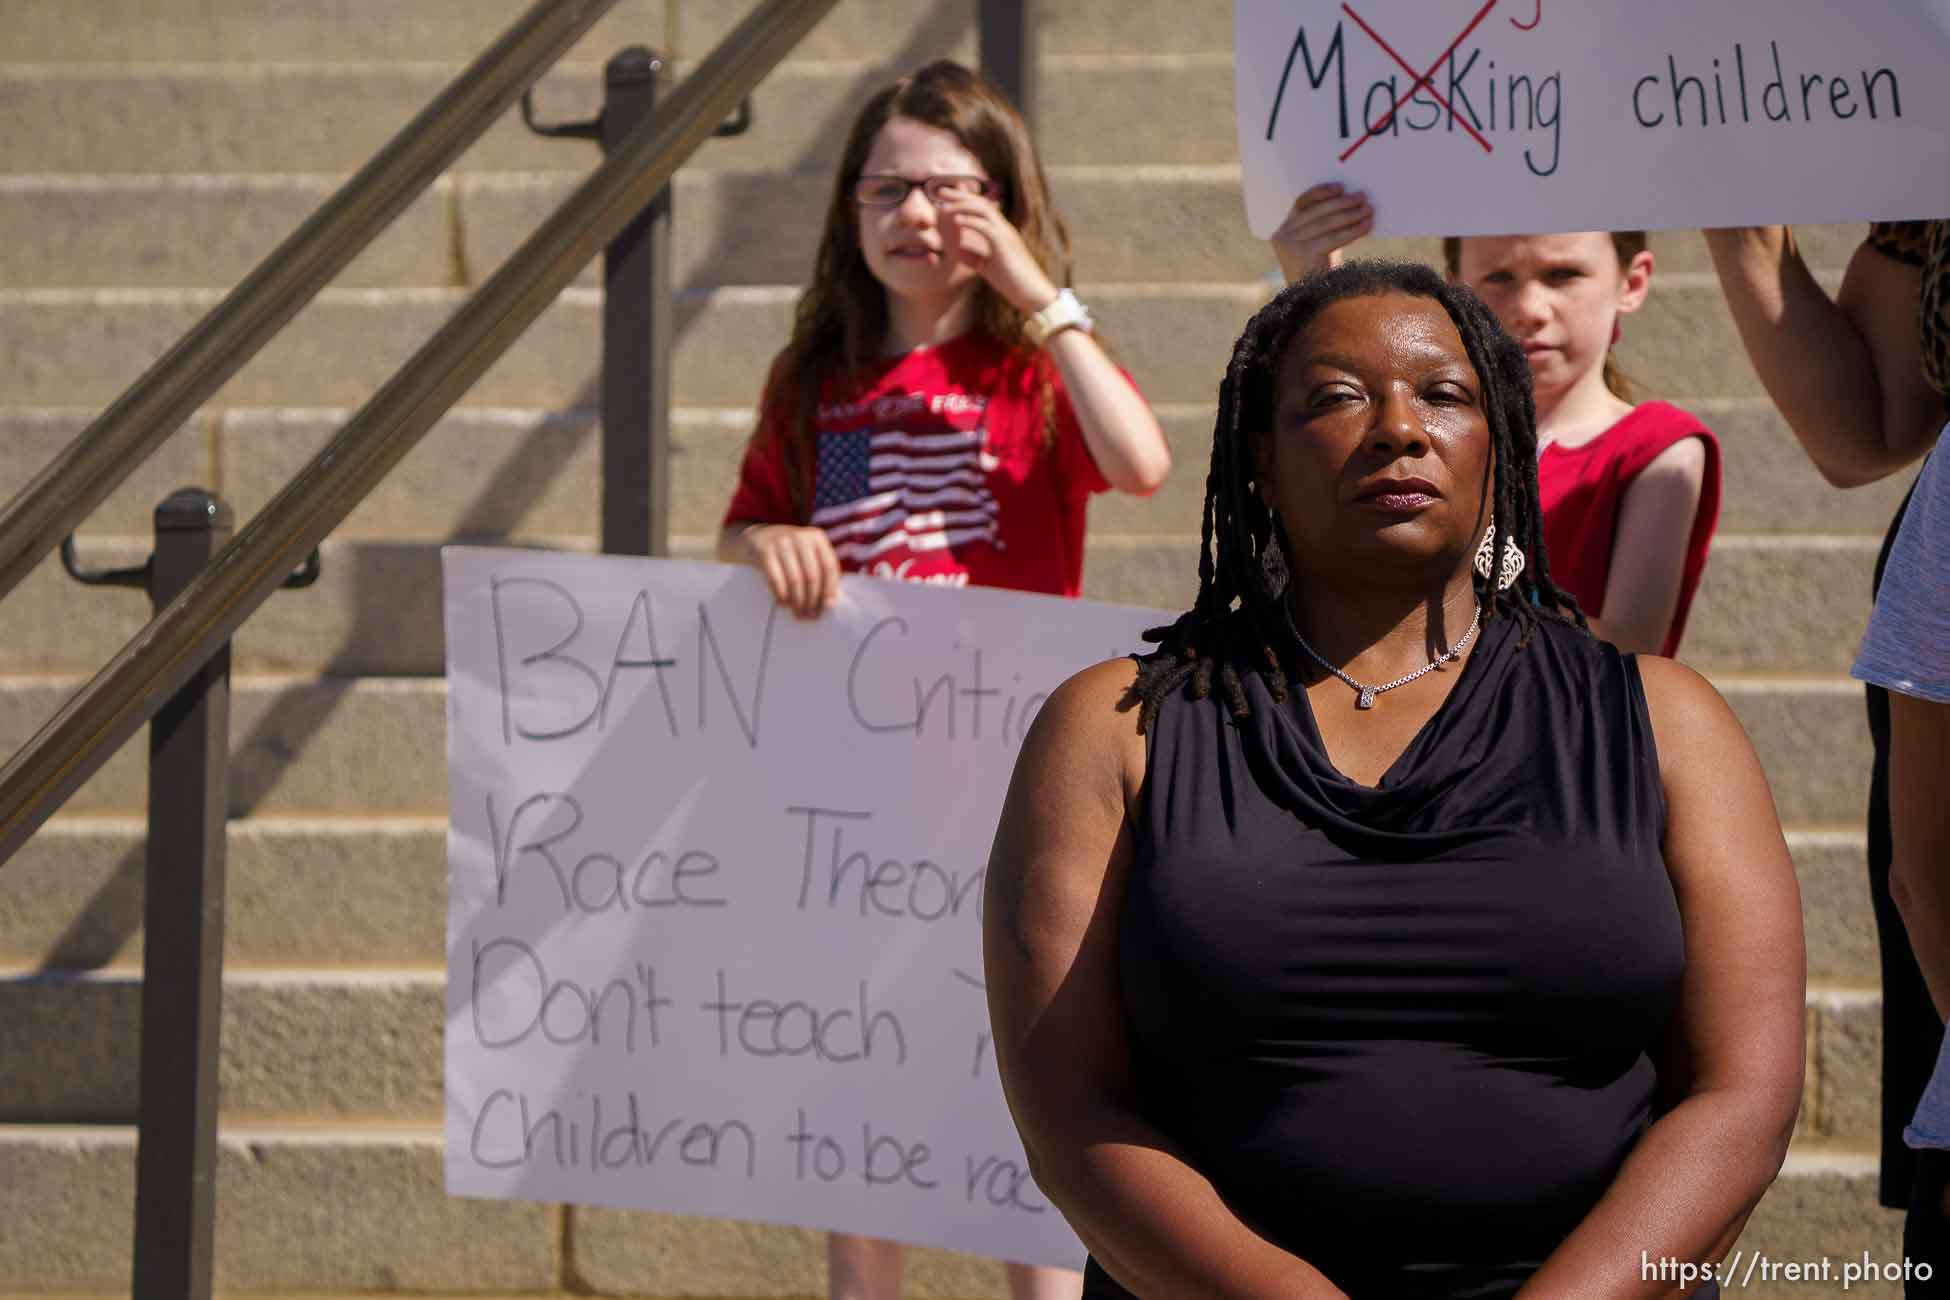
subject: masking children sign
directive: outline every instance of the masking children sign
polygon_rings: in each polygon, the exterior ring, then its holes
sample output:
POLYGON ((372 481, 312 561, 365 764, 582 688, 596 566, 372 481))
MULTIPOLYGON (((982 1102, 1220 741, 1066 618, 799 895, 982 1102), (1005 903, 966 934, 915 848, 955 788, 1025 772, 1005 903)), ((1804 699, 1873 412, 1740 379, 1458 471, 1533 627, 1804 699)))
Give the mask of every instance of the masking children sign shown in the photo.
POLYGON ((1248 222, 1261 238, 1271 234, 1299 193, 1324 180, 1367 191, 1374 204, 1378 234, 1471 234, 1937 218, 1950 212, 1950 0, 1576 0, 1235 0, 1235 96, 1248 222))
POLYGON ((1001 1095, 986 1015, 980 939, 983 882, 996 820, 1022 738, 1049 691, 1085 664, 1134 649, 1160 613, 1012 593, 846 578, 840 606, 807 623, 779 610, 755 572, 710 564, 451 547, 444 554, 451 796, 446 1069, 446 1186, 455 1194, 634 1207, 851 1231, 1028 1262, 1080 1266, 1083 1249, 1032 1180, 1001 1095))

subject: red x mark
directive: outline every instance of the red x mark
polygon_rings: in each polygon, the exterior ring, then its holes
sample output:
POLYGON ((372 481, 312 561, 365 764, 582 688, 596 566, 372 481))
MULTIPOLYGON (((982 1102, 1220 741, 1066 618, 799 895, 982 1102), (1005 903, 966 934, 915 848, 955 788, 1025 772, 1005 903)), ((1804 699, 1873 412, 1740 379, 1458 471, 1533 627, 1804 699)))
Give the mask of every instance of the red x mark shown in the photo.
POLYGON ((1499 1, 1488 0, 1472 20, 1438 57, 1426 72, 1417 75, 1414 68, 1381 36, 1345 2, 1341 6, 1349 17, 1387 54, 1405 71, 1416 78, 1406 92, 1396 99, 1382 119, 1342 154, 1339 160, 1344 163, 1367 142, 1390 124, 1400 106, 1424 88, 1443 107, 1449 110, 1452 121, 1459 121, 1466 132, 1488 152, 1493 152, 1492 146, 1474 127, 1467 117, 1457 114, 1452 104, 1429 84, 1437 69, 1482 22, 1499 1))

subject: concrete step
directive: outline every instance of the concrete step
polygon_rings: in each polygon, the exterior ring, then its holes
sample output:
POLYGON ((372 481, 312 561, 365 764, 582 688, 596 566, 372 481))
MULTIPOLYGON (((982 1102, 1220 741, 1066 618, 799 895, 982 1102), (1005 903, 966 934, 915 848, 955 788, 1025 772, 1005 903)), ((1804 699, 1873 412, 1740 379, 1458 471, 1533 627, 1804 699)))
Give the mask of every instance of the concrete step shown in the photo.
MULTIPOLYGON (((1780 1176, 1758 1206, 1739 1241, 1741 1276, 1730 1279, 1724 1291, 1759 1300, 1794 1300, 1812 1295, 1841 1295, 1844 1266, 1860 1266, 1865 1255, 1876 1264, 1902 1261, 1901 1212, 1881 1208, 1876 1197, 1878 1159, 1871 1149, 1830 1148, 1811 1143, 1791 1151, 1780 1176), (1764 1263, 1813 1262, 1818 1269, 1825 1259, 1830 1267, 1829 1281, 1792 1280, 1783 1272, 1764 1282, 1764 1263)), ((1902 1283, 1876 1280, 1851 1284, 1845 1294, 1882 1300, 1901 1300, 1902 1283)))
POLYGON ((1845 491, 1836 488, 1822 478, 1769 400, 1764 397, 1691 399, 1674 397, 1714 430, 1721 444, 1723 480, 1721 532, 1755 534, 1806 532, 1882 536, 1915 476, 1915 467, 1897 472, 1876 483, 1845 491))
MULTIPOLYGON (((447 1198, 440 1191, 440 1137, 437 1130, 368 1131, 232 1128, 220 1140, 217 1282, 229 1293, 289 1291, 436 1292, 499 1290, 554 1294, 565 1271, 584 1293, 785 1299, 822 1292, 823 1241, 813 1232, 586 1207, 568 1208, 447 1198)), ((127 1129, 46 1129, 0 1128, 0 1209, 14 1230, 0 1240, 0 1273, 50 1290, 101 1291, 128 1287, 135 1135, 127 1129)), ((1739 1246, 1778 1261, 1830 1258, 1836 1272, 1866 1251, 1876 1260, 1900 1259, 1900 1215, 1874 1205, 1875 1156, 1812 1146, 1795 1151, 1748 1225, 1739 1246)), ((999 1267, 943 1252, 916 1251, 906 1292, 920 1300, 1002 1296, 999 1267)), ((1741 1291, 1770 1300, 1808 1294, 1808 1287, 1755 1282, 1741 1291)), ((1894 1300, 1901 1287, 1853 1286, 1848 1294, 1894 1300)))
MULTIPOLYGON (((445 970, 438 966, 414 969, 227 969, 224 981, 220 1076, 222 1113, 236 1123, 333 1122, 437 1125, 441 1120, 445 970)), ((138 1112, 141 970, 125 967, 99 971, 0 971, 0 1021, 8 1024, 11 1050, 0 1058, 0 1124, 134 1124, 138 1112)), ((1818 1140, 1874 1143, 1879 1123, 1880 1000, 1874 992, 1816 990, 1808 999, 1811 1055, 1801 1133, 1818 1140)))
MULTIPOLYGON (((599 515, 599 436, 593 411, 461 407, 441 421, 334 535, 339 539, 399 541, 589 533, 599 515)), ((219 485, 242 520, 257 512, 342 426, 351 412, 326 408, 212 408, 168 441, 83 525, 84 536, 146 538, 155 502, 184 484, 219 485)), ((1775 536, 1793 548, 1798 533, 1857 540, 1879 538, 1915 471, 1905 471, 1869 487, 1841 493, 1820 479, 1770 406, 1750 400, 1692 403, 1721 436, 1725 483, 1720 530, 1724 548, 1743 535, 1754 547, 1775 536)), ((1092 533, 1195 536, 1202 506, 1213 420, 1209 404, 1160 402, 1156 409, 1175 453, 1175 471, 1150 499, 1108 493, 1092 501, 1092 533)), ((753 423, 750 406, 679 408, 673 412, 672 503, 675 532, 707 535, 717 528, 753 423)), ((0 408, 0 492, 11 493, 27 483, 79 434, 96 412, 87 408, 0 408)))
MULTIPOLYGON (((1713 549, 1679 656, 1705 671, 1727 670, 1847 674, 1868 616, 1870 578, 1880 538, 1869 536, 1724 535, 1713 549)), ((1087 546, 1085 597, 1119 603, 1188 608, 1196 591, 1197 543, 1195 537, 1105 533, 1099 530, 1087 546)))
MULTIPOLYGON (((0 113, 10 125, 0 173, 350 172, 360 166, 446 86, 457 69, 443 64, 308 61, 277 64, 0 64, 0 113)), ((1051 163, 1210 163, 1236 160, 1230 53, 1052 55, 1044 60, 1039 151, 1051 163), (1165 118, 1146 110, 1166 98, 1177 111, 1165 118), (1134 119, 1148 122, 1144 133, 1124 129, 1134 119)), ((892 62, 802 62, 783 64, 754 92, 754 126, 742 136, 708 142, 691 161, 696 168, 829 173, 837 161, 847 128, 866 97, 917 63, 904 49, 892 62)), ((594 164, 592 144, 536 138, 512 112, 494 123, 458 164, 462 170, 539 170, 594 164)), ((535 100, 545 121, 589 117, 600 103, 601 63, 561 63, 539 82, 535 100)))
POLYGON ((1824 1141, 1870 1147, 1879 1142, 1881 1077, 1881 1001, 1879 993, 1866 991, 1823 991, 1810 994, 1812 1068, 1810 1075, 1811 1122, 1808 1136, 1824 1141))
MULTIPOLYGON (((0 250, 0 284, 12 287, 226 287, 236 282, 331 195, 341 177, 255 175, 57 176, 0 177, 0 228, 19 233, 0 250)), ((1236 167, 1056 168, 1051 185, 1070 227, 1078 273, 1099 280, 1250 281, 1273 268, 1269 253, 1245 230, 1236 167)), ((582 172, 477 173, 442 179, 336 281, 346 287, 448 286, 480 282, 582 183, 582 172)), ((673 283, 677 288, 793 284, 809 273, 821 227, 805 215, 823 213, 833 181, 827 174, 758 174, 687 171, 678 177, 674 207, 673 283)), ((585 285, 600 283, 600 259, 581 276, 585 285)))
MULTIPOLYGON (((1064 0, 1039 7, 1038 48, 1045 55, 1141 52, 1230 53, 1233 41, 1231 9, 1221 4, 1184 3, 1173 0, 1064 0)), ((972 38, 977 5, 971 0, 937 0, 927 5, 908 0, 842 0, 794 52, 794 59, 843 60, 870 55, 900 65, 899 55, 911 47, 913 63, 927 57, 925 35, 947 28, 965 33, 951 53, 967 60, 976 56, 972 38)), ((753 8, 752 0, 693 3, 675 5, 681 48, 686 57, 697 57, 753 8)))
POLYGON ((1864 717, 1862 686, 1846 679, 1778 677, 1718 674, 1712 678, 1751 739, 1768 778, 1779 816, 1785 825, 1859 826, 1865 814, 1872 750, 1864 717))
MULTIPOLYGON (((1229 164, 1237 160, 1231 51, 1222 52, 1049 54, 1041 63, 1036 147, 1045 165, 1229 164), (1171 103, 1174 112, 1164 116, 1155 111, 1159 103, 1171 103), (1129 129, 1132 122, 1144 122, 1141 132, 1129 129)), ((707 169, 786 170, 829 174, 839 161, 848 128, 864 100, 920 60, 900 58, 870 66, 849 62, 790 64, 780 67, 754 96, 755 123, 749 134, 700 152, 692 165, 707 169)))
MULTIPOLYGON (((1657 292, 1649 295, 1643 307, 1625 324, 1623 340, 1615 351, 1622 370, 1651 397, 1678 395, 1701 398, 1766 398, 1742 347, 1715 276, 1709 273, 1678 272, 1661 278, 1657 292)), ((1831 293, 1837 287, 1834 277, 1822 277, 1831 293)))
MULTIPOLYGON (((127 175, 52 175, 0 176, 0 226, 9 236, 0 250, 0 284, 9 287, 231 287, 312 215, 344 181, 337 176, 127 175)), ((461 285, 460 191, 454 179, 442 178, 414 202, 335 281, 347 286, 461 285)))
MULTIPOLYGON (((440 422, 336 534, 359 539, 419 539, 577 533, 596 527, 600 491, 595 413, 587 410, 463 407, 440 422)), ((348 409, 211 409, 200 413, 169 439, 82 525, 84 560, 97 539, 125 547, 151 535, 154 506, 178 486, 219 487, 243 521, 258 511, 340 429, 352 413, 348 409)), ((736 456, 752 422, 748 410, 679 410, 673 470, 684 474, 672 487, 680 502, 696 494, 727 497, 737 469, 736 456)), ((0 408, 0 493, 9 496, 29 483, 87 427, 95 408, 0 408)))
MULTIPOLYGON (((440 1134, 437 1129, 229 1129, 221 1137, 217 1181, 216 1284, 226 1292, 351 1291, 553 1291, 561 1279, 561 1210, 547 1205, 452 1198, 444 1193, 440 1134)), ((128 1293, 132 1236, 135 1132, 127 1128, 0 1127, 0 1217, 10 1228, 0 1239, 0 1277, 48 1291, 121 1290, 128 1293)))
MULTIPOLYGON (((216 1277, 224 1294, 303 1292, 557 1294, 617 1293, 710 1298, 807 1296, 824 1292, 824 1235, 810 1231, 697 1218, 445 1197, 442 1187, 441 1134, 437 1128, 360 1129, 232 1127, 220 1137, 216 1277)), ((133 1225, 134 1135, 130 1129, 0 1127, 0 1209, 12 1230, 0 1240, 0 1275, 50 1291, 127 1290, 133 1225)), ((997 1300, 1006 1293, 998 1263, 918 1248, 910 1260, 905 1293, 919 1300, 997 1300)))
MULTIPOLYGON (((9 341, 0 358, 0 406, 105 406, 222 297, 214 290, 0 290, 0 335, 9 341)), ((465 296, 459 291, 431 289, 327 290, 218 395, 221 405, 358 406, 442 324, 465 296)), ((1117 353, 1154 401, 1210 401, 1234 337, 1262 296, 1251 286, 1118 285, 1090 287, 1087 295, 1117 353)), ((768 286, 682 294, 676 302, 675 400, 679 405, 752 407, 771 360, 788 339, 795 289, 768 286)), ((569 289, 466 395, 468 404, 557 408, 592 405, 600 352, 600 301, 595 290, 569 289)))
MULTIPOLYGON (((1844 492, 1824 482, 1771 404, 1765 398, 1677 398, 1715 431, 1722 449, 1723 491, 1719 535, 1781 536, 1804 533, 1881 538, 1917 470, 1903 470, 1878 483, 1844 492)), ((1174 454, 1174 472, 1153 497, 1140 499, 1113 493, 1093 500, 1090 521, 1094 533, 1197 533, 1211 454, 1214 411, 1211 402, 1170 402, 1154 399, 1154 408, 1164 426, 1174 454)), ((723 412, 735 451, 749 426, 749 412, 735 407, 723 412)), ((719 475, 735 474, 736 462, 728 458, 719 475)), ((709 529, 716 521, 708 517, 697 526, 709 529)), ((690 454, 705 455, 701 444, 690 454)), ((678 466, 681 475, 694 472, 678 466)))
MULTIPOLYGON (((341 679, 375 675, 426 676, 443 672, 438 547, 430 543, 328 543, 323 576, 313 588, 275 594, 233 641, 233 671, 245 673, 322 673, 341 679)), ((62 572, 58 559, 48 559, 12 595, 10 633, 0 645, 0 674, 86 674, 101 666, 150 620, 149 598, 137 590, 81 588, 62 572)), ((151 549, 146 539, 126 538, 105 542, 92 539, 80 552, 91 569, 140 565, 151 549)))
MULTIPOLYGON (((104 406, 221 299, 219 291, 182 289, 0 289, 0 406, 104 406)), ((460 289, 328 289, 219 394, 220 405, 353 406, 361 404, 465 299, 460 289)), ((1097 283, 1080 285, 1112 350, 1154 403, 1212 403, 1234 340, 1268 293, 1258 284, 1097 283)), ((677 405, 751 407, 773 357, 787 340, 797 290, 783 285, 687 292, 677 296, 674 366, 677 405)), ((1710 277, 1675 275, 1649 301, 1620 349, 1622 363, 1655 396, 1727 399, 1764 397, 1739 345, 1716 283, 1710 277)), ((591 405, 600 352, 600 293, 571 287, 466 395, 468 404, 555 407, 591 405)))
MULTIPOLYGON (((415 970, 225 971, 219 1101, 226 1118, 246 1122, 333 1121, 438 1125, 441 1109, 445 973, 440 967, 415 970)), ((11 1050, 0 1057, 0 1124, 133 1124, 138 1114, 141 971, 125 969, 88 973, 0 973, 0 1022, 7 1023, 11 1050)))
POLYGON ((1881 540, 1877 535, 1723 534, 1714 543, 1678 656, 1702 669, 1847 673, 1859 648, 1860 630, 1867 624, 1874 564, 1881 540))
MULTIPOLYGON (((199 413, 165 441, 149 459, 132 468, 129 476, 84 523, 84 529, 135 536, 153 535, 153 513, 156 505, 179 486, 216 483, 216 412, 199 413)), ((0 408, 0 496, 8 499, 32 482, 82 432, 99 411, 93 407, 56 409, 0 408)))
MULTIPOLYGON (((228 825, 225 960, 239 968, 438 967, 444 960, 446 889, 446 816, 421 817, 241 818, 228 825)), ((0 872, 0 967, 75 971, 141 963, 147 827, 141 816, 61 817, 49 822, 0 872)))
MULTIPOLYGON (((231 704, 230 812, 232 816, 274 815, 446 816, 444 683, 436 679, 245 678, 235 681, 231 704)), ((83 683, 82 677, 0 677, 0 750, 14 753, 83 683)), ((65 806, 74 815, 138 814, 146 803, 146 745, 140 739, 122 748, 65 806)))
MULTIPOLYGON (((1680 656, 1700 669, 1847 674, 1868 614, 1870 577, 1878 542, 1873 536, 1733 535, 1716 546, 1690 620, 1680 656)), ((436 676, 444 666, 439 595, 439 542, 373 539, 326 543, 321 580, 308 590, 276 594, 236 637, 233 666, 243 673, 328 673, 335 676, 436 676)), ((99 667, 149 619, 149 601, 138 591, 81 589, 50 558, 12 595, 10 634, 0 641, 0 674, 83 673, 99 667)), ((1114 603, 1176 609, 1188 608, 1196 589, 1197 541, 1185 533, 1112 534, 1098 529, 1086 544, 1085 596, 1114 603)), ((707 559, 730 481, 728 476, 691 494, 683 513, 704 530, 679 537, 681 553, 707 559)), ((90 539, 81 554, 91 567, 138 565, 151 550, 147 538, 90 539)), ((547 544, 594 550, 595 537, 546 537, 547 544)), ((581 528, 589 528, 594 501, 587 501, 581 528)))
POLYGON ((1789 828, 1786 838, 1795 863, 1801 895, 1810 983, 1822 987, 1862 990, 1877 987, 1881 977, 1878 941, 1868 887, 1865 833, 1859 830, 1789 828))
MULTIPOLYGON (((246 677, 237 680, 232 699, 231 815, 444 815, 446 800, 444 681, 438 678, 246 677)), ((1782 820, 1788 825, 1855 826, 1863 818, 1870 756, 1859 683, 1828 677, 1769 677, 1729 674, 1714 678, 1751 736, 1771 781, 1782 820)), ((14 753, 83 681, 76 676, 0 677, 0 753, 14 753)), ((77 792, 67 809, 76 815, 135 814, 144 806, 146 750, 137 743, 126 746, 77 792)))
MULTIPOLYGON (((0 177, 0 227, 13 235, 0 250, 0 287, 226 287, 236 282, 331 195, 343 178, 319 175, 43 175, 0 177)), ((1274 271, 1269 251, 1245 227, 1237 166, 1076 166, 1051 168, 1051 191, 1071 230, 1077 274, 1094 281, 1252 282, 1274 271)), ((471 173, 441 179, 336 281, 347 287, 446 286, 479 282, 573 192, 584 172, 471 173)), ((686 171, 679 175, 674 206, 673 284, 682 288, 796 283, 809 272, 820 230, 805 214, 823 212, 833 179, 823 174, 686 171)), ((1660 270, 1676 273, 1711 270, 1697 231, 1665 231, 1652 238, 1660 270)), ((1807 256, 1823 269, 1840 270, 1860 238, 1862 227, 1811 227, 1801 233, 1807 256)), ((1362 240, 1349 250, 1353 256, 1409 257, 1440 263, 1438 239, 1362 240)), ((598 284, 601 266, 591 265, 580 282, 598 284)))
MULTIPOLYGON (((1238 165, 1223 163, 1080 163, 1048 167, 1051 195, 1071 234, 1075 277, 1088 282, 1255 283, 1266 298, 1277 288, 1277 266, 1267 245, 1246 227, 1238 165)), ((833 181, 828 173, 686 170, 680 173, 673 212, 673 276, 683 288, 800 283, 810 269, 821 229, 806 213, 823 213, 833 181)), ((580 183, 578 173, 490 173, 454 178, 456 224, 469 274, 479 277, 496 265, 580 183)), ((1859 225, 1796 228, 1804 258, 1821 271, 1839 275, 1867 229, 1859 225)), ((1654 231, 1649 241, 1660 273, 1694 275, 1713 271, 1704 240, 1697 230, 1654 231)), ((1349 257, 1400 258, 1444 265, 1440 238, 1378 238, 1357 241, 1346 250, 1349 257)), ((252 178, 249 185, 277 185, 278 178, 252 178)), ((599 271, 592 267, 583 282, 596 284, 599 271)), ((422 263, 437 268, 443 261, 430 255, 422 263)))
MULTIPOLYGON (((270 816, 238 819, 229 826, 226 959, 240 967, 434 967, 444 960, 446 822, 444 816, 295 818, 270 816)), ((0 968, 74 970, 140 962, 145 826, 139 816, 62 817, 51 822, 0 871, 0 968)), ((1879 979, 1876 940, 1867 892, 1861 831, 1797 829, 1787 833, 1802 891, 1811 978, 1820 987, 1867 989, 1879 979)))
MULTIPOLYGON (((9 0, 6 59, 23 63, 85 63, 260 62, 314 60, 427 61, 466 64, 530 7, 529 0, 422 0, 380 13, 364 0, 310 0, 302 6, 267 0, 101 0, 78 7, 63 0, 9 0)), ((667 25, 679 6, 663 0, 621 0, 570 53, 569 58, 600 61, 615 47, 640 42, 662 47, 667 25)))
MULTIPOLYGON (((150 0, 100 0, 78 9, 59 0, 14 0, 9 9, 9 59, 24 62, 146 62, 328 59, 466 61, 526 8, 522 0, 417 0, 409 11, 376 22, 363 0, 321 0, 296 8, 271 0, 201 0, 194 21, 185 21, 179 6, 159 5, 150 0)), ((1232 42, 1231 11, 1222 5, 1177 3, 1172 0, 1069 0, 1042 9, 1038 48, 1047 53, 1146 51, 1228 52, 1232 42)), ((940 52, 973 59, 975 0, 843 0, 791 53, 794 61, 906 57, 915 62, 940 52)), ((622 0, 573 54, 598 59, 616 46, 639 41, 698 58, 752 7, 746 2, 622 0)))
MULTIPOLYGON (((1051 188, 1072 234, 1074 272, 1081 278, 1098 281, 1234 282, 1255 280, 1274 266, 1265 247, 1246 231, 1235 167, 1219 166, 1052 167, 1051 188)), ((679 179, 675 207, 673 275, 685 289, 718 285, 795 284, 807 276, 821 229, 804 214, 823 212, 833 182, 829 175, 685 172, 679 179)), ((541 175, 466 178, 458 183, 460 213, 470 267, 479 275, 492 268, 573 191, 577 178, 541 175)), ((584 279, 593 284, 599 272, 593 267, 584 279)))

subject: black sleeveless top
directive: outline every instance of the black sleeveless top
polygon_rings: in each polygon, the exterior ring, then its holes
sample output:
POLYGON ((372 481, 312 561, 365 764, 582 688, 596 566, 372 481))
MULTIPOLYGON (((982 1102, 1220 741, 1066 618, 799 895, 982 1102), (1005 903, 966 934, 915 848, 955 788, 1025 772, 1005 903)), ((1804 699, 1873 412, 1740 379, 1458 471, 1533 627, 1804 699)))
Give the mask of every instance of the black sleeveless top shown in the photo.
MULTIPOLYGON (((1649 1121, 1657 1076, 1649 1055, 1674 1008, 1684 962, 1680 918, 1661 851, 1666 807, 1636 659, 1569 627, 1544 622, 1521 647, 1522 631, 1508 615, 1489 621, 1452 694, 1372 789, 1342 777, 1325 755, 1304 690, 1275 705, 1257 675, 1246 679, 1251 716, 1236 721, 1217 698, 1167 700, 1154 723, 1119 939, 1119 975, 1143 1114, 1183 1149, 1246 1224, 1316 1267, 1356 1299, 1511 1295, 1597 1202, 1649 1121)), ((1085 1296, 1129 1295, 1092 1261, 1085 1296)))

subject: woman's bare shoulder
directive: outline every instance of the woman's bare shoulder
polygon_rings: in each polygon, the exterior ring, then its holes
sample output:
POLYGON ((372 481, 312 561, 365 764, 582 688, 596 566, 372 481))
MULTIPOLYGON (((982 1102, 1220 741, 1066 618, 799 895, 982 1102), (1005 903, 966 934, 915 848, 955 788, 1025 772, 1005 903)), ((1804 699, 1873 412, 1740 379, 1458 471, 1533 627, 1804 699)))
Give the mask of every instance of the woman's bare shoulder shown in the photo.
POLYGON ((1022 762, 1038 765, 1050 776, 1081 777, 1087 772, 1114 768, 1127 793, 1135 793, 1143 774, 1144 738, 1138 727, 1139 711, 1132 693, 1139 665, 1130 657, 1118 657, 1086 667, 1063 682, 1042 705, 1024 743, 1022 762))
POLYGON ((1138 664, 1131 656, 1120 656, 1090 665, 1069 677, 1050 696, 1049 704, 1070 708, 1081 708, 1094 712, 1108 705, 1114 712, 1123 706, 1136 679, 1138 664))
POLYGON ((1639 673, 1657 739, 1680 741, 1701 728, 1711 731, 1732 720, 1731 712, 1718 690, 1701 674, 1676 660, 1647 653, 1636 655, 1639 673))
MULTIPOLYGON (((1678 661, 1642 653, 1637 660, 1661 771, 1669 797, 1679 792, 1702 793, 1720 791, 1732 799, 1731 766, 1752 767, 1756 777, 1760 772, 1753 746, 1737 716, 1720 692, 1703 676, 1678 661)), ((1768 799, 1764 777, 1749 794, 1768 799)))

